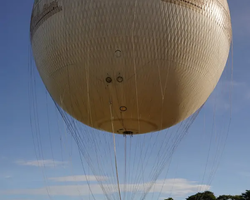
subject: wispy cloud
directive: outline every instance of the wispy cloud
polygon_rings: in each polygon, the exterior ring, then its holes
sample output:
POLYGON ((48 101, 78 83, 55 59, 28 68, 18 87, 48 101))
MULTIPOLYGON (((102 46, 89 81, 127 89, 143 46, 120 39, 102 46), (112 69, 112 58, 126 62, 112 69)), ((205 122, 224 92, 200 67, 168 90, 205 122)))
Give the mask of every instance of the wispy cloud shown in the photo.
POLYGON ((238 15, 234 15, 232 18, 233 29, 233 33, 237 35, 244 36, 248 37, 250 32, 250 25, 249 27, 250 19, 250 14, 248 10, 248 9, 247 5, 246 7, 242 7, 241 12, 235 13, 238 15))
POLYGON ((87 176, 83 175, 75 175, 77 176, 73 176, 57 177, 53 177, 48 179, 55 182, 78 182, 95 181, 104 181, 108 179, 108 177, 102 176, 95 176, 85 175, 87 176))
POLYGON ((250 96, 250 92, 248 84, 244 82, 235 81, 231 81, 221 80, 209 98, 207 102, 207 105, 211 106, 217 110, 222 111, 229 111, 231 108, 233 112, 236 112, 244 108, 245 105, 249 103, 250 96))
POLYGON ((248 100, 250 100, 250 92, 249 90, 246 94, 247 101, 248 100))
POLYGON ((5 175, 4 178, 7 179, 11 179, 13 177, 10 175, 5 175))
MULTIPOLYGON (((33 189, 12 190, 10 190, 0 191, 0 195, 44 195, 48 195, 48 192, 50 196, 71 196, 88 195, 89 193, 89 189, 88 185, 68 185, 64 186, 49 186, 41 188, 33 189)), ((100 186, 96 184, 92 184, 91 187, 93 194, 103 194, 102 190, 100 186)))
POLYGON ((168 180, 164 180, 158 181, 154 187, 150 192, 161 192, 161 190, 163 194, 171 194, 174 196, 184 196, 188 194, 196 192, 200 190, 204 190, 203 191, 211 189, 209 185, 201 184, 196 183, 198 182, 193 181, 189 181, 185 179, 166 179, 168 180), (162 187, 163 184, 163 189, 162 187))
POLYGON ((250 171, 241 171, 243 172, 239 172, 239 175, 245 178, 249 178, 250 176, 250 171))
POLYGON ((2 179, 9 180, 13 178, 13 176, 8 174, 7 175, 5 174, 0 174, 0 179, 2 179))
POLYGON ((23 199, 8 199, 11 200, 32 200, 30 199, 25 199, 21 198, 23 199))
POLYGON ((7 158, 4 156, 0 156, 0 160, 5 160, 7 158))
POLYGON ((16 164, 24 166, 42 167, 51 167, 62 166, 68 163, 66 162, 51 160, 33 160, 29 161, 19 160, 15 162, 16 164))
MULTIPOLYGON (((174 196, 178 197, 185 196, 192 193, 199 191, 203 191, 211 189, 209 185, 203 185, 193 181, 189 181, 185 179, 168 179, 162 180, 157 181, 150 191, 150 193, 157 192, 161 192, 165 195, 170 194, 174 197, 174 196)), ((85 185, 74 185, 52 186, 44 187, 44 188, 20 190, 10 190, 0 191, 0 194, 7 195, 48 195, 48 191, 51 196, 70 196, 89 195, 89 187, 86 183, 85 185)), ((142 184, 126 184, 126 191, 123 184, 120 185, 121 191, 132 192, 136 189, 137 192, 144 192, 144 188, 148 186, 151 183, 146 183, 142 184)), ((113 184, 104 184, 103 186, 108 194, 117 193, 117 185, 113 184)), ((101 187, 97 184, 90 184, 91 189, 93 194, 97 195, 98 194, 103 194, 101 187)))
MULTIPOLYGON (((170 194, 174 197, 175 196, 181 197, 186 195, 192 193, 202 190, 209 190, 211 186, 203 184, 198 184, 197 182, 193 181, 187 181, 189 180, 178 178, 180 179, 174 179, 158 180, 149 192, 152 193, 157 193, 161 192, 163 194, 170 194)), ((130 184, 125 187, 130 189, 126 189, 126 192, 134 192, 134 187, 135 189, 141 192, 144 192, 145 188, 146 188, 151 184, 149 183, 146 183, 142 184, 138 184, 136 185, 130 184)), ((123 188, 123 185, 121 185, 121 188, 123 188)))
POLYGON ((225 89, 230 90, 231 87, 241 87, 246 85, 246 83, 237 81, 225 80, 221 81, 220 81, 218 85, 220 88, 220 89, 225 90, 225 89))

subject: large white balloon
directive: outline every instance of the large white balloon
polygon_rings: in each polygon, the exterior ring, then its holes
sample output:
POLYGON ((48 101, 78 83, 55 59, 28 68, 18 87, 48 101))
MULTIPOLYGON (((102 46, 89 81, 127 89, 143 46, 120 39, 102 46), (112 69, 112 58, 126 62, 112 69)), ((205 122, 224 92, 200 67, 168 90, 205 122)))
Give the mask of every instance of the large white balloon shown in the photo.
POLYGON ((226 0, 41 0, 34 3, 30 30, 33 52, 38 70, 45 84, 53 99, 66 111, 78 120, 94 128, 117 133, 143 133, 161 130, 174 125, 188 117, 203 105, 215 87, 224 69, 228 56, 231 40, 231 25, 229 9, 226 0))

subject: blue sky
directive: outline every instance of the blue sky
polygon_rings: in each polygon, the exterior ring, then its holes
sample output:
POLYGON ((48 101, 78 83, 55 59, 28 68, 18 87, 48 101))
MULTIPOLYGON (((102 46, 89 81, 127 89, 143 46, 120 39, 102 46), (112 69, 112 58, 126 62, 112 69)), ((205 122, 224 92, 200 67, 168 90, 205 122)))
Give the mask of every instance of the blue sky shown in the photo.
MULTIPOLYGON (((0 12, 0 23, 1 27, 0 36, 0 58, 1 62, 0 71, 0 136, 0 199, 7 200, 41 200, 48 199, 59 200, 93 199, 90 195, 79 157, 79 153, 74 142, 69 134, 65 133, 65 128, 51 100, 46 95, 46 91, 37 73, 34 75, 37 82, 36 86, 38 101, 38 108, 41 137, 40 141, 42 145, 43 156, 36 154, 34 144, 38 145, 37 141, 33 142, 34 135, 30 121, 30 106, 29 83, 31 78, 28 69, 30 52, 29 31, 30 16, 33 0, 20 1, 14 0, 9 0, 1 3, 0 12)), ((228 0, 231 11, 233 30, 233 49, 224 73, 218 86, 173 155, 168 171, 167 176, 161 175, 148 199, 157 199, 159 191, 164 182, 163 190, 158 199, 171 196, 178 200, 205 189, 211 189, 216 195, 225 194, 239 194, 250 188, 250 144, 249 124, 250 114, 250 68, 250 0, 237 1, 233 0, 228 0), (227 132, 226 128, 230 119, 230 107, 232 109, 229 135, 226 141, 227 132), (233 54, 233 82, 230 81, 232 61, 233 54), (230 104, 229 94, 232 90, 232 104, 230 104), (217 116, 213 122, 212 118, 214 112, 217 116), (222 151, 222 156, 216 157, 222 151), (230 84, 234 86, 230 90, 230 84), (226 147, 222 147, 225 141, 226 147)), ((90 170, 85 164, 86 173, 97 199, 105 199, 90 170)), ((118 145, 122 144, 123 138, 118 139, 118 145)), ((99 177, 106 180, 110 177, 99 177)))

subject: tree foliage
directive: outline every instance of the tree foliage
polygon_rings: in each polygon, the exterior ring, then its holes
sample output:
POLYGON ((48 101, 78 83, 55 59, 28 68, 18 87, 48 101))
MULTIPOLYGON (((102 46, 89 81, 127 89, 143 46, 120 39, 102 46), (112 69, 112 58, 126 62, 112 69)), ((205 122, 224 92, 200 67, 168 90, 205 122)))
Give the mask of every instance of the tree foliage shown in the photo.
POLYGON ((246 192, 245 193, 241 193, 243 194, 241 195, 243 200, 250 200, 250 190, 246 190, 246 192))
POLYGON ((170 197, 171 198, 163 199, 166 200, 174 200, 174 199, 170 197))
POLYGON ((212 194, 214 193, 210 191, 206 191, 202 193, 198 193, 194 195, 188 197, 187 200, 216 200, 216 198, 214 194, 212 194))
MULTIPOLYGON (((217 197, 215 197, 214 193, 210 191, 206 191, 201 193, 200 192, 186 198, 186 200, 250 200, 250 190, 246 190, 246 192, 245 192, 240 195, 221 195, 217 197)), ((171 197, 168 198, 163 200, 175 200, 171 197)))
POLYGON ((241 195, 219 195, 221 196, 217 197, 217 200, 243 200, 241 195))

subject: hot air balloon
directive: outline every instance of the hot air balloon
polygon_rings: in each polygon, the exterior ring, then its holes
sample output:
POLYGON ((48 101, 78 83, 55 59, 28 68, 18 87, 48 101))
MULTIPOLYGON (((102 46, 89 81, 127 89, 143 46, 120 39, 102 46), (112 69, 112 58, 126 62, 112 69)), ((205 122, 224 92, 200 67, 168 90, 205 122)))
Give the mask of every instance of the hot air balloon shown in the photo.
POLYGON ((52 97, 66 112, 81 122, 94 128, 110 132, 128 134, 137 134, 158 131, 172 126, 186 119, 203 105, 215 87, 224 69, 228 56, 231 40, 231 28, 229 8, 226 0, 104 0, 42 0, 34 2, 30 28, 30 35, 35 62, 43 81, 52 97))
MULTIPOLYGON (((88 179, 89 175, 94 175, 106 200, 138 199, 145 200, 147 195, 156 184, 160 195, 165 181, 155 184, 162 173, 170 163, 173 153, 196 117, 199 111, 215 88, 224 70, 229 54, 232 34, 229 8, 226 0, 40 0, 34 2, 30 26, 30 37, 35 63, 43 82, 56 105, 66 127, 65 131, 70 133, 75 141, 80 153, 81 162, 91 195, 95 199, 88 179), (86 167, 90 168, 91 172, 86 171, 86 167), (103 130, 114 134, 103 133, 103 130), (127 134, 134 137, 127 138, 127 134)), ((44 133, 49 131, 41 130, 38 121, 37 108, 34 108, 34 135, 38 157, 43 160, 42 147, 40 143, 40 132, 44 133)), ((217 144, 214 160, 207 179, 209 184, 218 166, 219 155, 222 151, 223 145, 217 144)), ((216 134, 216 141, 225 141, 226 134, 216 134)), ((48 121, 48 126, 54 122, 52 116, 48 121)), ((33 105, 37 106, 37 100, 35 96, 33 105)), ((214 125, 215 114, 211 117, 214 125)), ((208 167, 206 163, 205 172, 208 167)), ((206 178, 205 173, 202 180, 206 178)))

